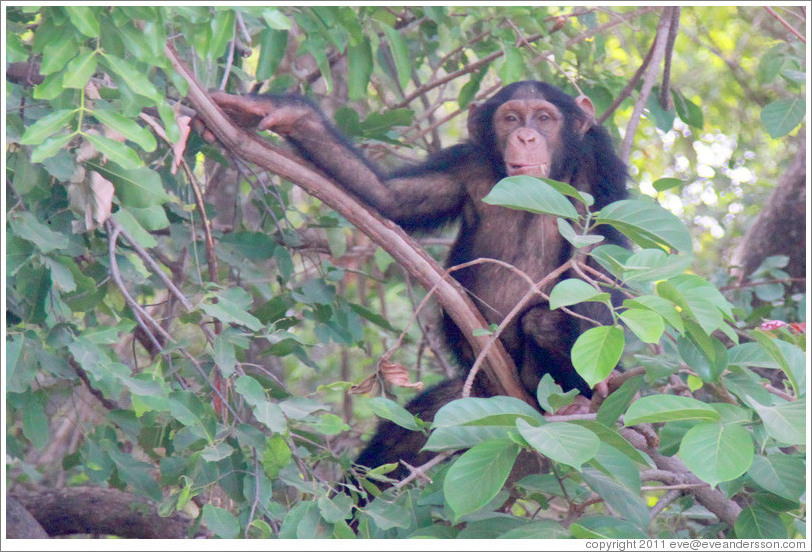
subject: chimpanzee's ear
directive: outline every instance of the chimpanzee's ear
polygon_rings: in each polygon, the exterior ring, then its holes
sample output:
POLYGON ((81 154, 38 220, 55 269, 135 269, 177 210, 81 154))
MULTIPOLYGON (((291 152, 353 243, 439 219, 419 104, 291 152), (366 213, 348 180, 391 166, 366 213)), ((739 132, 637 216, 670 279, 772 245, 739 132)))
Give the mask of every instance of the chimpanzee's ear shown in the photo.
POLYGON ((478 143, 482 141, 484 130, 483 126, 485 123, 482 118, 481 104, 473 102, 468 106, 468 119, 467 123, 469 140, 475 143, 478 143))
POLYGON ((582 136, 594 125, 596 124, 595 113, 595 108, 590 98, 584 95, 580 95, 575 100, 576 105, 581 109, 585 116, 583 120, 580 121, 580 125, 575 128, 580 134, 582 136))

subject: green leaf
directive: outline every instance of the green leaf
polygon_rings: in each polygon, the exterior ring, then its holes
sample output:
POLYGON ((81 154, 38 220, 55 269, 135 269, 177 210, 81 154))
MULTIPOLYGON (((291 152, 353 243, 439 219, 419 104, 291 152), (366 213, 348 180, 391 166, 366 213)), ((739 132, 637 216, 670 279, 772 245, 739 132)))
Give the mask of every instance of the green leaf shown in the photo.
POLYGON ((704 118, 700 107, 686 98, 676 90, 672 90, 672 97, 674 101, 675 109, 677 114, 683 122, 698 129, 702 129, 704 125, 704 118))
POLYGON ((682 274, 693 262, 693 255, 674 255, 668 254, 661 249, 644 249, 633 254, 626 260, 623 269, 622 278, 625 283, 643 283, 666 279, 682 274))
POLYGON ((285 440, 280 434, 274 434, 268 440, 263 454, 262 463, 263 469, 270 479, 276 479, 280 471, 292 462, 292 452, 285 440))
POLYGON ((612 244, 606 244, 595 247, 588 255, 611 274, 620 278, 625 268, 625 261, 632 256, 632 251, 624 247, 612 244))
POLYGON ((77 112, 77 109, 64 109, 49 114, 39 119, 29 127, 26 130, 20 140, 20 143, 26 145, 33 145, 42 144, 47 138, 60 131, 64 130, 66 126, 74 117, 77 112))
POLYGON ((632 299, 626 299, 623 304, 624 308, 635 309, 646 308, 656 313, 676 330, 680 333, 684 331, 684 326, 679 313, 676 309, 674 303, 656 295, 641 295, 632 299))
POLYGON ((212 35, 208 45, 207 56, 208 59, 216 59, 224 54, 228 43, 234 36, 236 13, 230 8, 218 9, 215 14, 214 18, 211 19, 210 24, 212 31, 212 35))
POLYGON ((661 178, 653 182, 654 189, 660 192, 682 185, 684 181, 678 178, 664 177, 666 178, 661 178))
POLYGON ((281 434, 288 430, 287 421, 281 407, 276 403, 266 400, 254 406, 254 415, 259 422, 263 424, 275 433, 281 434))
POLYGON ((606 379, 619 362, 625 345, 625 338, 623 329, 618 326, 602 326, 589 329, 579 336, 572 348, 571 355, 573 367, 591 388, 606 379))
POLYGON ((271 28, 263 30, 260 36, 260 52, 259 59, 257 63, 256 75, 257 81, 263 81, 273 77, 276 70, 284 55, 288 41, 288 31, 271 28))
POLYGON ((237 362, 235 346, 230 340, 228 335, 224 333, 215 336, 214 342, 212 344, 212 359, 224 378, 228 378, 234 373, 237 362))
POLYGON ((570 533, 559 523, 552 520, 539 519, 512 529, 499 535, 494 538, 503 539, 564 539, 570 537, 570 533))
POLYGON ((238 519, 228 511, 222 508, 214 506, 210 504, 205 504, 202 510, 202 519, 208 530, 212 531, 217 536, 224 539, 233 539, 239 536, 240 530, 240 525, 238 519))
POLYGON ((480 89, 482 81, 487 74, 488 64, 475 72, 471 73, 469 81, 464 85, 462 87, 458 96, 458 103, 461 109, 465 109, 473 101, 480 89))
MULTIPOLYGON (((622 454, 630 460, 642 466, 650 467, 654 465, 648 456, 638 450, 630 443, 617 431, 599 422, 590 420, 575 420, 570 423, 583 427, 591 431, 600 439, 601 443, 610 447, 622 454)), ((600 450, 604 450, 602 446, 600 450)))
POLYGON ((674 395, 650 395, 639 399, 631 404, 624 417, 624 423, 625 427, 645 423, 655 423, 679 420, 690 420, 694 419, 715 421, 720 419, 719 413, 710 406, 693 398, 674 395))
POLYGON ((199 306, 208 315, 226 324, 235 324, 244 326, 256 332, 265 326, 259 320, 247 311, 252 306, 252 297, 247 291, 239 287, 233 287, 214 293, 206 294, 199 306))
POLYGON ((407 43, 397 30, 387 24, 380 23, 380 25, 386 35, 391 51, 395 65, 397 75, 397 79, 401 88, 405 90, 410 80, 412 67, 412 61, 409 52, 407 43))
POLYGON ((561 387, 555 382, 550 374, 544 374, 537 387, 536 396, 540 406, 547 412, 556 412, 560 409, 570 405, 578 394, 578 389, 572 389, 564 393, 561 387))
POLYGON ((788 536, 786 527, 778 514, 759 506, 749 506, 741 511, 735 522, 734 527, 736 538, 741 539, 787 539, 788 536))
POLYGON ((130 170, 143 167, 143 161, 132 148, 120 142, 103 136, 92 134, 84 134, 85 138, 92 143, 95 148, 109 159, 121 167, 125 170, 130 170))
POLYGON ((487 425, 483 426, 475 425, 443 427, 437 428, 432 431, 424 447, 425 450, 436 451, 458 450, 468 448, 484 442, 508 438, 509 435, 515 424, 509 425, 487 425))
POLYGON ((651 536, 634 526, 631 522, 613 517, 605 516, 584 516, 570 526, 570 530, 575 537, 581 539, 646 539, 651 536))
POLYGON ((135 93, 158 102, 162 97, 157 89, 148 78, 145 72, 139 70, 127 61, 116 57, 109 54, 105 54, 104 59, 107 66, 111 71, 124 80, 127 86, 135 93))
POLYGON ((788 362, 778 345, 779 340, 774 338, 760 330, 756 330, 751 333, 753 337, 762 348, 775 362, 786 375, 796 395, 798 394, 800 388, 794 372, 790 367, 788 362))
POLYGON ((170 198, 164 189, 161 177, 158 173, 146 167, 141 167, 133 169, 125 169, 119 165, 108 163, 102 165, 95 163, 88 163, 90 167, 112 183, 116 190, 116 195, 124 206, 140 208, 161 205, 167 202, 170 198))
POLYGON ((92 38, 98 37, 100 30, 99 22, 94 12, 99 8, 72 5, 62 8, 66 11, 71 22, 82 34, 92 38))
POLYGON ((559 282, 552 290, 550 294, 549 305, 550 309, 554 310, 558 308, 584 302, 604 302, 608 301, 610 297, 609 293, 599 291, 591 285, 580 279, 570 278, 559 282))
POLYGON ((354 504, 349 495, 339 493, 332 497, 324 496, 319 497, 317 503, 322 517, 329 523, 337 523, 351 518, 354 504))
POLYGON ((63 78, 63 86, 66 88, 72 88, 81 89, 85 87, 90 79, 96 71, 97 63, 96 51, 87 51, 80 54, 69 62, 65 70, 65 74, 63 78))
POLYGON ((45 410, 47 402, 47 396, 44 391, 41 390, 25 394, 21 412, 23 434, 30 442, 35 449, 40 450, 50 441, 49 424, 49 420, 45 410))
POLYGON ((47 139, 41 144, 33 148, 30 161, 33 163, 40 163, 54 156, 64 147, 68 144, 73 137, 73 134, 65 134, 67 135, 52 136, 47 139))
POLYGON ((140 223, 126 207, 123 207, 113 214, 113 219, 122 225, 132 239, 141 246, 147 249, 157 246, 157 242, 150 233, 146 231, 140 223))
POLYGON ((115 111, 107 109, 98 109, 93 111, 93 115, 103 124, 118 132, 137 144, 146 152, 153 152, 157 146, 157 142, 151 132, 131 119, 126 117, 115 111))
POLYGON ((469 397, 453 401, 445 405, 436 413, 432 426, 434 428, 452 427, 467 425, 486 425, 513 426, 518 418, 538 423, 544 420, 538 411, 520 399, 506 396, 479 398, 469 397))
POLYGON ((582 474, 584 480, 603 500, 611 509, 624 519, 632 523, 637 527, 644 529, 649 525, 649 511, 639 493, 633 492, 625 486, 614 480, 605 474, 593 469, 585 469, 582 474))
POLYGON ((636 309, 628 309, 618 314, 621 319, 627 326, 639 339, 645 343, 658 343, 665 329, 664 321, 660 315, 650 310, 636 309))
POLYGON ((504 54, 501 67, 499 70, 499 75, 503 85, 507 85, 520 79, 524 70, 524 57, 521 49, 506 43, 503 47, 504 54))
POLYGON ((782 99, 772 102, 764 107, 761 112, 761 120, 771 137, 775 139, 787 135, 799 125, 804 120, 806 107, 805 98, 801 96, 794 96, 796 97, 782 99))
POLYGON ((263 10, 262 15, 263 19, 271 29, 278 30, 290 30, 292 27, 289 19, 277 8, 267 8, 263 10))
POLYGON ((268 398, 262 385, 253 377, 246 375, 241 375, 235 381, 234 390, 242 396, 246 402, 252 406, 257 406, 268 401, 268 398))
POLYGON ((520 450, 519 446, 509 441, 489 441, 475 446, 461 455, 448 470, 444 480, 443 489, 447 504, 454 511, 456 521, 465 515, 478 511, 494 499, 506 481, 520 450))
POLYGON ((679 307, 682 311, 683 316, 688 316, 694 319, 705 333, 709 334, 718 329, 724 330, 725 326, 724 320, 725 316, 732 318, 732 306, 716 287, 706 280, 693 274, 684 274, 656 284, 656 291, 658 295, 670 301, 679 307))
POLYGON ((751 433, 739 424, 723 424, 715 422, 705 422, 692 427, 683 437, 679 450, 679 456, 690 470, 698 477, 712 486, 716 486, 720 482, 727 481, 737 478, 749 469, 754 457, 754 445, 751 433))
POLYGON ((791 501, 797 502, 804 493, 806 478, 806 467, 803 459, 785 454, 776 453, 765 456, 756 455, 747 474, 757 485, 774 494, 791 501))
POLYGON ((752 400, 751 405, 756 411, 763 422, 768 434, 780 443, 790 445, 804 445, 806 441, 806 409, 803 399, 774 406, 764 406, 752 400))
POLYGON ((208 462, 217 462, 226 458, 234 453, 234 448, 227 443, 222 442, 215 444, 209 445, 203 449, 200 453, 201 458, 208 462))
POLYGON ((353 101, 361 100, 367 97, 370 79, 373 69, 373 57, 370 42, 365 38, 357 44, 350 44, 347 51, 348 61, 348 81, 349 99, 353 101))
MULTIPOLYGON (((77 38, 80 38, 70 25, 60 25, 55 32, 51 33, 53 37, 44 48, 42 52, 42 64, 40 68, 41 75, 50 75, 63 69, 68 61, 77 55, 77 38)), ((37 33, 49 31, 43 26, 37 29, 37 33)))
POLYGON ((605 240, 604 236, 591 234, 582 235, 577 233, 569 222, 562 218, 558 218, 557 220, 559 232, 567 241, 575 247, 578 248, 595 244, 605 240))
POLYGON ((162 206, 156 205, 144 208, 127 207, 128 211, 137 222, 147 231, 153 232, 165 229, 170 225, 166 212, 162 206))
POLYGON ((643 382, 643 376, 635 376, 626 381, 616 390, 607 397, 600 406, 596 415, 596 421, 609 427, 615 426, 619 418, 626 410, 639 390, 643 382))
POLYGON ((545 181, 529 176, 522 175, 501 179, 483 199, 483 202, 492 205, 498 205, 514 209, 527 211, 540 214, 549 214, 569 219, 578 219, 579 215, 572 203, 562 194, 545 181))
POLYGON ((607 224, 616 228, 634 242, 645 248, 656 247, 664 245, 683 252, 692 252, 692 243, 690 233, 682 221, 673 214, 652 201, 644 199, 633 200, 629 199, 611 203, 602 209, 595 217, 596 224, 607 224))
POLYGON ((600 445, 600 439, 591 431, 581 426, 565 422, 546 423, 540 426, 532 426, 524 420, 518 419, 516 425, 522 437, 535 449, 552 460, 571 466, 579 471, 582 465, 593 458, 598 452, 600 445))
POLYGON ((14 234, 19 237, 34 244, 42 253, 46 253, 67 248, 70 243, 67 236, 52 230, 46 225, 36 219, 32 213, 26 211, 14 213, 9 217, 8 221, 14 234))
POLYGON ((380 417, 391 421, 400 426, 413 431, 420 431, 421 429, 415 419, 414 415, 409 412, 397 403, 384 397, 376 397, 369 400, 368 404, 373 412, 380 417))
POLYGON ((205 439, 210 443, 214 442, 214 438, 216 427, 214 420, 207 411, 206 407, 197 396, 188 391, 174 391, 169 398, 169 410, 172 416, 185 425, 195 430, 197 435, 205 439))

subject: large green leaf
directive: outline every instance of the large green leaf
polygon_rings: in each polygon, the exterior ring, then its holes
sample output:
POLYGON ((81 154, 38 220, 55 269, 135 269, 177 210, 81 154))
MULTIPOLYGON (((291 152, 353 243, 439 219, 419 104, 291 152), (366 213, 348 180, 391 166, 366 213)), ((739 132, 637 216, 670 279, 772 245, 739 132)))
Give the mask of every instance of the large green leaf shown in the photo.
POLYGON ((688 468, 701 479, 713 486, 720 482, 732 480, 746 472, 751 466, 754 455, 754 447, 752 434, 739 424, 723 424, 715 422, 704 422, 693 427, 683 437, 679 450, 679 455, 688 468))
POLYGON ((385 34, 389 44, 397 75, 397 78, 402 89, 406 88, 411 77, 412 67, 412 60, 409 53, 408 45, 402 35, 392 27, 383 23, 379 23, 385 34))
POLYGON ((638 309, 631 308, 619 314, 621 319, 626 325, 639 339, 645 343, 658 343, 665 329, 665 325, 662 317, 658 314, 650 310, 638 309))
POLYGON ((641 199, 629 199, 612 203, 603 208, 596 216, 596 223, 611 225, 642 247, 657 247, 664 245, 682 252, 692 252, 692 246, 691 235, 683 222, 673 214, 652 201, 641 199))
POLYGON ((600 439, 591 431, 581 426, 564 422, 546 423, 540 426, 533 426, 521 419, 516 424, 522 437, 534 448, 552 460, 580 469, 583 464, 593 458, 598 452, 600 445, 600 439))
POLYGON ((93 134, 85 134, 85 138, 92 143, 95 148, 106 157, 121 167, 125 170, 134 170, 143 167, 144 163, 134 150, 125 144, 116 140, 111 139, 104 136, 93 134))
POLYGON ((639 399, 631 404, 624 417, 624 426, 630 426, 645 423, 655 423, 679 420, 719 420, 720 416, 718 412, 710 406, 693 398, 676 395, 650 395, 639 399))
POLYGON ((67 88, 75 88, 80 89, 85 87, 96 70, 98 60, 96 51, 83 51, 80 55, 70 61, 65 69, 65 74, 63 78, 63 85, 67 88))
POLYGON ((199 305, 206 314, 227 324, 231 323, 241 325, 255 331, 261 329, 264 325, 248 311, 252 304, 252 296, 242 288, 233 287, 214 293, 207 294, 199 305))
POLYGON ((607 292, 602 292, 591 285, 582 280, 573 278, 563 280, 556 284, 550 293, 549 306, 552 310, 562 307, 585 302, 604 302, 609 300, 610 296, 607 292))
POLYGON ((806 468, 804 459, 778 452, 766 456, 756 455, 747 474, 754 482, 766 490, 788 500, 798 501, 804 492, 806 480, 806 468))
POLYGON ((68 237, 64 234, 52 231, 48 225, 38 221, 34 215, 26 211, 15 213, 9 217, 9 223, 14 234, 23 239, 36 245, 41 252, 45 253, 68 248, 70 243, 68 237))
POLYGON ((208 529, 220 538, 229 539, 234 539, 239 535, 240 529, 240 524, 237 518, 227 510, 210 504, 205 504, 202 511, 202 519, 208 529))
POLYGON ((774 406, 764 406, 754 401, 751 404, 763 422, 768 434, 782 444, 795 445, 804 445, 806 441, 806 408, 803 400, 785 403, 774 406))
POLYGON ((773 102, 765 106, 761 112, 761 119, 765 127, 772 138, 779 138, 788 134, 798 126, 802 122, 805 115, 806 101, 804 97, 800 96, 782 99, 773 102))
POLYGON ((469 397, 453 401, 445 405, 436 413, 432 427, 437 428, 468 425, 495 426, 513 426, 517 418, 521 418, 538 423, 544 420, 538 411, 520 399, 506 396, 499 396, 488 398, 479 398, 469 397))
POLYGON ((569 219, 577 219, 579 216, 577 211, 567 197, 543 180, 528 176, 515 176, 503 179, 497 183, 483 199, 483 202, 492 205, 498 205, 514 209, 527 211, 540 214, 548 214, 569 219))
POLYGON ((453 511, 457 520, 464 515, 476 512, 494 499, 506 481, 521 447, 510 441, 502 440, 482 443, 471 448, 455 461, 446 474, 443 487, 446 502, 453 511))
POLYGON ((373 397, 368 403, 374 413, 380 417, 391 421, 404 428, 414 431, 420 431, 420 427, 416 421, 414 415, 410 413, 404 408, 397 403, 384 397, 373 397))
POLYGON ((760 506, 749 506, 741 511, 735 522, 734 527, 737 539, 786 539, 788 536, 786 527, 778 513, 769 510, 760 506))
POLYGON ((624 330, 618 326, 601 326, 599 327, 591 328, 579 336, 572 348, 571 355, 573 367, 591 388, 606 379, 619 362, 625 345, 624 330))
POLYGON ((37 145, 43 143, 47 138, 60 131, 73 119, 77 112, 77 109, 63 109, 51 113, 39 119, 28 127, 21 138, 20 143, 27 145, 37 145))
POLYGON ((113 110, 107 109, 97 109, 92 113, 101 123, 120 133, 128 139, 138 144, 145 152, 153 152, 157 146, 156 140, 150 131, 128 118, 113 110))

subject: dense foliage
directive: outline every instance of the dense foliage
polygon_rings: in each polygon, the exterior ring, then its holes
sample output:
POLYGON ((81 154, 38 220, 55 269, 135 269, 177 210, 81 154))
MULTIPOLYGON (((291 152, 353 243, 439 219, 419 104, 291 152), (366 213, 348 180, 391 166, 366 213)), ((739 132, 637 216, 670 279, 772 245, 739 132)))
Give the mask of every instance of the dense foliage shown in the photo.
MULTIPOLYGON (((667 52, 671 92, 660 97, 661 77, 649 96, 644 78, 626 95, 622 92, 647 54, 667 8, 439 7, 22 7, 7 7, 6 240, 6 480, 8 489, 109 485, 154 500, 161 515, 183 510, 217 537, 297 538, 357 536, 490 538, 691 537, 789 538, 806 537, 806 297, 784 272, 788 256, 771 256, 744 282, 735 282, 725 262, 785 166, 787 137, 804 131, 806 64, 804 43, 763 8, 683 8, 673 50, 667 52), (628 298, 613 312, 615 324, 587 330, 572 349, 573 364, 592 386, 605 379, 622 357, 626 378, 592 415, 545 416, 514 397, 464 398, 444 406, 431 426, 397 406, 414 392, 399 368, 430 386, 451 368, 429 327, 436 322, 408 271, 336 213, 274 174, 264 174, 191 133, 186 83, 166 51, 169 42, 203 85, 235 92, 295 90, 312 96, 372 159, 393 166, 461 139, 465 107, 510 82, 533 77, 591 97, 617 141, 628 140, 633 198, 591 212, 591 198, 557 182, 507 178, 490 193, 489 202, 557 216, 561 233, 577 250, 604 265, 628 298), (374 414, 430 434, 428 449, 444 452, 464 451, 404 485, 378 490, 388 468, 365 472, 350 464, 374 423, 374 414), (599 243, 597 225, 615 226, 635 244, 633 252, 599 243), (375 371, 378 359, 392 353, 395 376, 375 371), (510 475, 529 458, 542 469, 510 475), (639 126, 631 126, 637 104, 645 108, 639 126), (379 497, 358 507, 362 491, 379 497)), ((593 273, 558 283, 549 296, 553 309, 609 298, 593 273)), ((550 413, 570 404, 575 398, 543 379, 536 395, 550 413)), ((441 258, 448 242, 444 236, 419 240, 441 258)), ((794 28, 805 29, 805 16, 791 7, 781 12, 794 28)))

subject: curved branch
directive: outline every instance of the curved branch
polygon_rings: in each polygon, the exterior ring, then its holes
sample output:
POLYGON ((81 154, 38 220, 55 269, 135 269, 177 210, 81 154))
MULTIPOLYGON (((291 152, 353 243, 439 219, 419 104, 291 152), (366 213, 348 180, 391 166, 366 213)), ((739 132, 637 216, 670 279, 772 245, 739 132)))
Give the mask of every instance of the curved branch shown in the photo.
MULTIPOLYGON (((486 346, 488 339, 472 335, 475 329, 486 327, 486 323, 460 285, 450 277, 446 277, 439 265, 398 226, 373 213, 338 186, 288 153, 276 148, 256 135, 247 133, 232 123, 211 99, 192 74, 179 59, 173 47, 167 43, 165 52, 177 71, 186 79, 190 86, 187 98, 207 127, 225 147, 238 157, 255 164, 297 185, 341 214, 386 251, 427 289, 436 288, 437 300, 456 323, 478 354, 486 346)), ((486 370, 491 380, 504 394, 520 398, 533 405, 533 400, 518 382, 515 366, 503 346, 499 344, 490 350, 486 370)))

